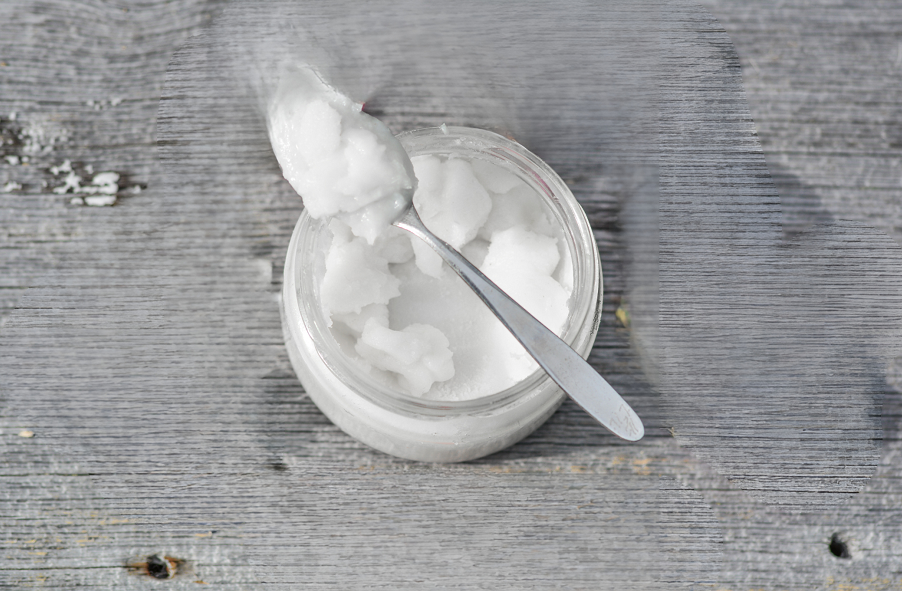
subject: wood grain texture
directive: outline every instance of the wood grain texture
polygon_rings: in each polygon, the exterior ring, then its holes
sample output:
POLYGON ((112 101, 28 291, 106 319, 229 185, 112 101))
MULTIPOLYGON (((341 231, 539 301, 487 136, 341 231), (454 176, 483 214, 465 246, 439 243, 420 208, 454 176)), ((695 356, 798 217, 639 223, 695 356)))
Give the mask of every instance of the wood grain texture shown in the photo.
POLYGON ((848 219, 865 220, 902 241, 899 192, 902 187, 900 105, 895 98, 902 90, 902 57, 899 33, 902 22, 902 8, 895 2, 804 1, 772 6, 718 0, 710 5, 738 46, 751 108, 771 170, 781 194, 787 225, 795 229, 823 219, 848 219))
MULTIPOLYGON (((26 190, 2 195, 2 279, 12 290, 0 335, 0 443, 2 450, 0 588, 198 588, 198 580, 223 589, 553 589, 897 589, 902 587, 902 514, 896 397, 883 417, 886 445, 863 448, 857 479, 826 486, 833 499, 798 515, 753 492, 776 471, 752 458, 745 473, 712 461, 696 440, 670 438, 676 406, 646 380, 628 332, 612 314, 630 295, 631 280, 649 278, 628 249, 637 240, 623 212, 637 184, 590 166, 535 123, 527 104, 509 127, 561 169, 585 205, 602 251, 606 285, 603 325, 590 361, 627 396, 650 426, 648 438, 634 447, 617 442, 570 403, 522 444, 480 461, 456 466, 423 465, 389 458, 361 446, 332 426, 303 395, 282 349, 276 300, 282 256, 300 204, 279 176, 256 115, 221 60, 229 18, 262 14, 240 6, 179 48, 165 69, 170 50, 213 8, 209 3, 148 3, 137 6, 61 2, 51 4, 3 3, 4 62, 0 112, 18 110, 17 123, 4 119, 4 133, 20 142, 3 146, 4 154, 23 154, 25 123, 61 121, 62 134, 32 169, 0 162, 0 180, 20 179, 26 190), (60 182, 48 169, 68 158, 106 170, 129 172, 148 189, 109 208, 77 208, 49 190, 60 182), (156 581, 146 573, 148 556, 177 557, 175 578, 156 581), (95 108, 86 101, 117 95, 120 84, 146 99, 95 108), (847 543, 852 559, 837 559, 828 550, 834 532, 847 543), (162 169, 152 146, 158 94, 162 169), (100 21, 105 43, 81 33, 100 21), (116 54, 118 41, 127 40, 127 54, 116 54)), ((801 3, 757 11, 722 2, 712 7, 739 40, 739 57, 717 23, 704 11, 682 3, 665 5, 674 71, 661 98, 670 101, 670 153, 653 196, 672 206, 699 185, 728 178, 729 195, 760 211, 753 219, 774 220, 785 185, 771 183, 767 115, 792 106, 777 88, 752 83, 747 108, 739 75, 744 41, 754 49, 790 41, 786 16, 813 27, 825 44, 836 30, 858 27, 864 39, 875 23, 872 9, 847 2, 831 21, 801 3)), ((442 103, 440 75, 431 83, 378 92, 372 105, 396 129, 446 120, 467 102, 442 103), (405 95, 422 101, 419 110, 402 102, 405 95)), ((821 238, 815 253, 845 237, 888 248, 869 228, 847 228, 821 238)), ((468 122, 498 123, 490 101, 466 112, 468 122)), ((774 64, 789 78, 806 69, 806 54, 774 64)), ((879 403, 867 398, 860 429, 873 430, 879 403)), ((865 111, 846 131, 869 138, 872 121, 865 111)), ((813 73, 808 83, 827 92, 833 78, 813 73)), ((827 186, 838 181, 815 167, 811 173, 827 186)), ((476 95, 477 85, 457 87, 457 98, 476 95)), ((312 3, 294 8, 313 15, 323 7, 312 3)), ((786 139, 808 146, 805 135, 786 133, 786 139)), ((816 448, 829 464, 831 441, 816 448)), ((896 156, 873 150, 884 167, 896 156)), ((877 84, 872 95, 898 101, 877 84)), ((663 239, 683 226, 662 224, 663 239)), ((776 482, 772 489, 792 498, 792 492, 776 482)), ((853 46, 870 57, 871 43, 853 46)), ((497 96, 510 97, 516 79, 497 96)), ((667 266, 659 277, 667 294, 667 266)), ((475 60, 484 73, 494 66, 475 60)))
POLYGON ((0 319, 2 323, 26 288, 44 272, 59 267, 66 255, 108 232, 109 222, 117 217, 114 211, 104 207, 88 208, 71 204, 73 193, 57 194, 54 189, 65 186, 65 173, 52 173, 52 168, 68 160, 87 186, 95 173, 107 171, 119 174, 119 200, 125 201, 147 189, 155 172, 155 117, 166 66, 175 46, 211 18, 214 4, 206 2, 137 3, 9 1, 0 6, 0 56, 0 207, 3 211, 0 241, 0 319))

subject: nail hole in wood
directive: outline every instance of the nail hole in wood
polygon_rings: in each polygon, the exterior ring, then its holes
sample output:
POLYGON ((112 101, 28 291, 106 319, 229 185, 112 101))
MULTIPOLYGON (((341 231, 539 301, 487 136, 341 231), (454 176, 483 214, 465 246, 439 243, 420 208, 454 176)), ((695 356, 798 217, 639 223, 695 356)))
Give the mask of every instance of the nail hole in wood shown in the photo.
POLYGON ((287 471, 289 468, 287 464, 283 462, 279 461, 274 461, 269 464, 270 468, 275 471, 282 472, 287 471))
POLYGON ((829 545, 830 552, 836 557, 842 559, 851 559, 851 554, 848 545, 841 537, 839 533, 834 533, 831 538, 829 545))
POLYGON ((165 557, 161 557, 158 555, 154 555, 147 558, 147 571, 150 576, 157 579, 168 579, 175 575, 176 566, 165 557))
POLYGON ((161 554, 155 554, 132 561, 127 564, 128 568, 134 572, 148 576, 155 579, 164 580, 171 579, 182 572, 187 564, 184 560, 161 554))

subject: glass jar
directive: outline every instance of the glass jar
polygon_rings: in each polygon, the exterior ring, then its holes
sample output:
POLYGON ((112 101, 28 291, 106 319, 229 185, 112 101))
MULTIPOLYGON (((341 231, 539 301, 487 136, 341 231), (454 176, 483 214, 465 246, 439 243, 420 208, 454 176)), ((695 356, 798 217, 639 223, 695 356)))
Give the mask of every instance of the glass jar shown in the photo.
MULTIPOLYGON (((380 451, 403 458, 431 462, 455 462, 478 458, 508 447, 531 433, 553 414, 566 396, 541 369, 512 387, 491 395, 464 401, 425 400, 387 387, 375 379, 342 352, 328 327, 319 298, 325 255, 331 236, 326 223, 313 219, 304 211, 300 217, 291 238, 286 259, 281 306, 283 332, 290 360, 308 395, 325 415, 347 434, 380 451)), ((485 160, 514 173, 540 195, 553 223, 557 224, 570 255, 573 277, 569 314, 561 338, 585 358, 590 353, 598 328, 601 314, 602 272, 595 239, 584 211, 560 177, 540 159, 515 142, 494 133, 478 129, 442 126, 403 133, 397 136, 411 157, 427 154, 485 160)))

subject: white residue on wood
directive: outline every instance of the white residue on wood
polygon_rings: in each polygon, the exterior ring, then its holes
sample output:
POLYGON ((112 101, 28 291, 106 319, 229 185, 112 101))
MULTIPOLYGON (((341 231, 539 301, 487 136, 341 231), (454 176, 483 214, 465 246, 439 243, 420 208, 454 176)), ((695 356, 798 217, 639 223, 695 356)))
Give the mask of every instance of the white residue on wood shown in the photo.
POLYGON ((53 192, 57 194, 71 193, 75 195, 69 202, 78 205, 101 206, 113 205, 116 201, 119 188, 118 183, 120 175, 114 172, 102 172, 94 175, 89 184, 82 184, 83 180, 72 168, 71 161, 65 160, 61 165, 50 167, 50 172, 55 176, 66 173, 63 179, 63 184, 54 188, 53 192))

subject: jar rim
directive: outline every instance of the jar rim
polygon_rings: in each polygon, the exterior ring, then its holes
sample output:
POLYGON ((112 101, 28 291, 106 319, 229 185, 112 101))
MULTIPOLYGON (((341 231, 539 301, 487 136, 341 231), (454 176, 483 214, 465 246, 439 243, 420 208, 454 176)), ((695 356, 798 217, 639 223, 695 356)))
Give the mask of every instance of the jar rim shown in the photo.
MULTIPOLYGON (((429 154, 440 155, 461 154, 490 161, 511 171, 534 188, 553 215, 567 245, 571 260, 573 283, 567 320, 561 338, 578 351, 590 350, 598 328, 602 282, 597 246, 585 213, 564 181, 543 161, 516 142, 490 131, 468 127, 442 126, 413 130, 399 134, 397 138, 412 157, 429 154)), ((467 400, 434 400, 417 397, 391 388, 369 375, 366 370, 343 352, 332 334, 319 303, 318 281, 301 281, 300 271, 313 263, 312 257, 323 250, 320 241, 328 222, 312 218, 305 209, 299 218, 292 237, 285 269, 286 276, 293 271, 302 327, 309 335, 321 360, 337 378, 359 395, 384 408, 404 414, 437 418, 462 415, 492 413, 525 400, 548 384, 550 378, 539 368, 526 378, 500 392, 467 400)))

